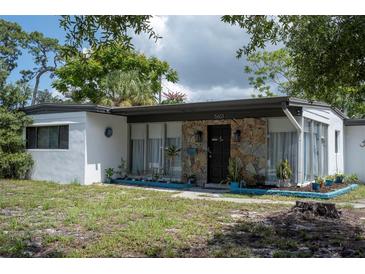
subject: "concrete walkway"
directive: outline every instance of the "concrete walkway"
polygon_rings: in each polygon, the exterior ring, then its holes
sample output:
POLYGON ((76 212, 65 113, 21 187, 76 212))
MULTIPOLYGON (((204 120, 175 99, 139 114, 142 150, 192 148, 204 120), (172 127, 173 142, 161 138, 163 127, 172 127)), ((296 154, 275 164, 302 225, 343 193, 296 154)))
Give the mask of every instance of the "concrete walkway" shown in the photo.
POLYGON ((296 201, 277 201, 265 199, 245 198, 239 198, 223 197, 222 194, 214 194, 198 192, 188 191, 182 191, 182 192, 172 195, 172 197, 181 198, 193 199, 206 200, 219 201, 232 202, 246 204, 281 204, 294 205, 296 201))

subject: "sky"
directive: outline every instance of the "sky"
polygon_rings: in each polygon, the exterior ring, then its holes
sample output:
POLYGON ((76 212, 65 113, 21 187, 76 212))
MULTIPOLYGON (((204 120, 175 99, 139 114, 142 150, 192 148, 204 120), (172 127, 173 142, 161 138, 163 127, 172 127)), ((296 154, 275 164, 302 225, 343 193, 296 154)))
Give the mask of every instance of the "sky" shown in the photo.
MULTIPOLYGON (((248 75, 244 73, 245 58, 236 59, 236 50, 248 42, 248 35, 240 28, 226 24, 220 21, 220 16, 155 16, 151 21, 153 28, 162 38, 155 43, 144 35, 140 35, 133 38, 133 44, 138 51, 149 56, 155 56, 169 63, 171 67, 177 70, 179 77, 178 84, 163 83, 164 90, 180 91, 186 93, 189 101, 204 101, 238 99, 250 97, 254 92, 248 82, 248 75)), ((0 16, 0 18, 18 23, 27 31, 39 31, 49 37, 56 38, 63 44, 65 38, 65 34, 58 24, 59 16, 0 16)), ((19 61, 19 66, 12 76, 15 80, 18 75, 19 70, 33 66, 31 59, 25 52, 19 61)), ((41 88, 47 88, 54 91, 51 87, 52 80, 46 75, 41 81, 41 88)))

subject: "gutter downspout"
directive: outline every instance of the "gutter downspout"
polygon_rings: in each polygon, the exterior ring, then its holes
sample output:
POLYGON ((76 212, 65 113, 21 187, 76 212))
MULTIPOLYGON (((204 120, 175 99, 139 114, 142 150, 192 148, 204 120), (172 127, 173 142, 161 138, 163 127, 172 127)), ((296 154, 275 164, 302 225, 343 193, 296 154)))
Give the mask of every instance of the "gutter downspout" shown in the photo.
POLYGON ((304 184, 303 171, 303 128, 288 109, 287 106, 287 102, 282 102, 282 109, 284 113, 292 124, 296 129, 298 134, 298 145, 297 172, 297 186, 301 186, 304 184))

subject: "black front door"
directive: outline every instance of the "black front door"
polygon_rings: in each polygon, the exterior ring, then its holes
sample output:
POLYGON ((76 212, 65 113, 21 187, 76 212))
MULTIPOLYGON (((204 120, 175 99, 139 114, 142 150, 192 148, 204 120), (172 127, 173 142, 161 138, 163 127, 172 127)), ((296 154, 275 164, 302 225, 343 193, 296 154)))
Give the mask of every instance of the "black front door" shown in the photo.
POLYGON ((208 127, 208 183, 219 183, 227 178, 228 172, 228 165, 230 154, 230 146, 231 130, 230 125, 212 125, 208 127))

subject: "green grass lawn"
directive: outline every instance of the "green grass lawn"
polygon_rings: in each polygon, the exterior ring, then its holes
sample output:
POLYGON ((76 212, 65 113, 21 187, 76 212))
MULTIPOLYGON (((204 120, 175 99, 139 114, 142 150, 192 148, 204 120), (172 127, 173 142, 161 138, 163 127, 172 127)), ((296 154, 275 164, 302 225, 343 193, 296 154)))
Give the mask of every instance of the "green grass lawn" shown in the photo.
POLYGON ((52 183, 28 181, 10 181, 2 180, 0 184, 0 256, 32 256, 35 252, 45 256, 100 257, 157 256, 161 257, 184 256, 193 256, 190 252, 191 247, 204 243, 215 233, 220 232, 224 224, 232 222, 231 213, 242 210, 252 210, 258 212, 276 211, 283 206, 269 206, 241 205, 224 202, 190 200, 173 198, 174 192, 167 192, 147 190, 109 185, 79 186, 75 185, 60 185, 52 183))
MULTIPOLYGON (((288 223, 283 230, 281 225, 290 219, 281 220, 289 209, 286 205, 239 204, 226 202, 199 200, 193 200, 171 197, 175 193, 111 185, 80 186, 76 185, 61 185, 45 182, 0 180, 0 257, 226 257, 321 256, 320 247, 311 246, 318 242, 317 236, 326 232, 318 232, 316 236, 307 231, 293 233, 288 223)), ((353 231, 346 226, 344 235, 337 233, 333 240, 339 242, 348 242, 349 238, 362 240, 363 234, 360 228, 353 231)), ((363 249, 357 252, 354 256, 362 256, 363 249)), ((321 223, 317 227, 322 230, 327 227, 321 223)), ((334 228, 333 224, 329 224, 329 232, 334 228)), ((327 235, 325 239, 332 238, 327 235)))

